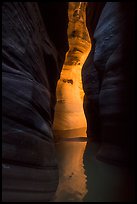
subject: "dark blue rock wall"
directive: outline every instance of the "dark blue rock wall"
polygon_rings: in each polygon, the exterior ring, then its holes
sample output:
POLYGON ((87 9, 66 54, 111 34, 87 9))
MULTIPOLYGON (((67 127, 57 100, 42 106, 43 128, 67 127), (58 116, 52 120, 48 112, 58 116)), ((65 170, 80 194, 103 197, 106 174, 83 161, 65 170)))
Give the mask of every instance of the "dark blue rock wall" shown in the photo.
MULTIPOLYGON (((53 13, 50 5, 45 3, 45 6, 48 11, 48 18, 45 20, 42 12, 39 8, 38 4, 34 2, 3 2, 2 7, 2 160, 3 164, 2 174, 3 182, 2 180, 3 201, 32 201, 48 201, 52 199, 58 184, 58 170, 55 152, 54 141, 52 130, 52 125, 54 114, 54 108, 56 100, 56 83, 60 76, 61 69, 65 58, 65 54, 68 49, 67 32, 68 14, 67 16, 68 8, 67 3, 62 5, 58 12, 62 12, 62 20, 61 22, 58 14, 53 13), (47 26, 46 20, 47 20, 50 25, 50 19, 54 15, 55 23, 58 27, 58 31, 56 29, 56 33, 60 30, 62 38, 60 43, 60 47, 58 47, 58 38, 56 39, 51 36, 51 32, 55 32, 54 24, 50 26, 54 29, 52 31, 47 26)), ((57 11, 59 6, 56 5, 57 11)))
POLYGON ((133 2, 108 2, 104 5, 101 5, 99 1, 98 5, 99 9, 91 12, 92 8, 92 2, 87 11, 87 25, 92 41, 92 49, 83 67, 82 73, 84 92, 85 90, 84 108, 88 126, 87 129, 87 135, 97 141, 100 141, 102 145, 111 145, 117 149, 113 148, 111 153, 110 148, 109 151, 103 150, 98 154, 98 158, 106 160, 120 160, 121 163, 127 163, 133 159, 134 145, 134 133, 133 129, 134 123, 134 6, 133 2), (90 13, 94 16, 98 16, 95 21, 91 20, 90 13), (101 157, 103 151, 107 152, 101 157), (109 156, 112 152, 112 158, 109 156), (114 153, 118 150, 118 154, 114 153), (121 153, 121 157, 117 156, 121 153))

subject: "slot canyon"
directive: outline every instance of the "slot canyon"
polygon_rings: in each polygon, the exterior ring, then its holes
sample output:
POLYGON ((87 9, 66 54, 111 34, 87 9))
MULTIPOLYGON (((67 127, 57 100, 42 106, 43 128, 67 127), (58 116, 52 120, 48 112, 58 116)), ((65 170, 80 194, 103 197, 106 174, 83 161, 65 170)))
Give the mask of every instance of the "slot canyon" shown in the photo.
POLYGON ((68 32, 67 30, 68 37, 69 49, 66 55, 65 60, 57 86, 57 92, 56 90, 57 97, 57 101, 55 109, 54 124, 53 123, 54 134, 56 138, 65 137, 66 133, 68 137, 75 137, 80 135, 82 136, 86 136, 86 119, 84 114, 83 105, 83 101, 84 93, 82 85, 82 80, 81 73, 82 67, 90 51, 91 47, 91 43, 90 39, 86 25, 86 3, 79 2, 75 3, 73 2, 69 2, 68 15, 69 20, 68 27, 68 32))
POLYGON ((36 2, 2 2, 2 9, 2 202, 134 202, 135 196, 134 182, 135 172, 135 151, 134 124, 134 85, 135 79, 134 60, 135 29, 134 21, 135 15, 134 2, 36 2))

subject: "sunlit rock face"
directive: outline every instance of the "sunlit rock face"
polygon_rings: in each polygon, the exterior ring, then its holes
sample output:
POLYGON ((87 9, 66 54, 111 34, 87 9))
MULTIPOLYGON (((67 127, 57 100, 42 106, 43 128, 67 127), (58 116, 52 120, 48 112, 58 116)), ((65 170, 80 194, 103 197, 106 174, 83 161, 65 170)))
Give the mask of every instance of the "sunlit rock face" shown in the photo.
MULTIPOLYGON (((86 26, 86 8, 87 2, 70 2, 69 4, 68 15, 69 19, 68 30, 69 50, 66 54, 65 60, 59 81, 58 81, 56 93, 57 95, 57 102, 55 111, 54 126, 54 131, 61 130, 70 130, 84 128, 86 127, 86 121, 85 116, 83 110, 83 91, 81 77, 81 72, 82 66, 86 59, 91 48, 90 38, 86 26)), ((83 133, 85 135, 85 128, 83 133)))

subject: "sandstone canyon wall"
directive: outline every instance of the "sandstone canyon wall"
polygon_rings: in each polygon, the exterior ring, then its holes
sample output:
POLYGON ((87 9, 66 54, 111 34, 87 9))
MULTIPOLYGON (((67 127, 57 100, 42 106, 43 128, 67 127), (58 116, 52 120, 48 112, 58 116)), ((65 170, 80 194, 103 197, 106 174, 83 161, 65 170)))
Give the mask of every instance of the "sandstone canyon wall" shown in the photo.
POLYGON ((73 132, 70 136, 80 136, 85 135, 86 125, 86 120, 83 109, 83 98, 84 94, 83 89, 81 75, 81 71, 83 64, 85 61, 91 48, 91 43, 89 35, 86 26, 86 10, 87 2, 70 2, 68 12, 69 21, 68 26, 68 32, 69 50, 66 54, 65 60, 57 86, 57 101, 55 111, 54 124, 53 129, 54 127, 54 134, 61 134, 65 136, 65 130, 72 130, 73 132), (80 128, 84 128, 84 132, 75 131, 79 130, 80 128), (61 131, 58 130, 63 130, 61 131))
POLYGON ((66 52, 68 49, 67 32, 68 14, 68 3, 58 4, 52 4, 40 3, 39 5, 35 2, 4 2, 2 5, 2 200, 5 202, 23 202, 21 201, 37 202, 48 201, 52 199, 57 187, 59 179, 57 163, 55 152, 54 139, 53 137, 52 126, 56 97, 55 93, 57 80, 59 79, 60 73, 66 52), (55 23, 58 28, 59 34, 55 36, 51 33, 58 33, 54 25, 55 23), (49 14, 45 18, 45 12, 49 14), (54 22, 54 24, 49 25, 49 24, 54 22), (55 11, 53 16, 53 10, 55 11), (41 13, 43 17, 42 20, 41 13))
POLYGON ((83 67, 82 72, 83 87, 85 93, 84 104, 84 108, 88 126, 87 131, 87 136, 101 142, 102 146, 97 156, 104 161, 107 161, 122 164, 128 164, 133 160, 134 148, 134 134, 133 130, 134 120, 133 115, 134 111, 133 106, 134 108, 134 6, 133 2, 113 2, 101 3, 94 2, 88 4, 87 17, 87 25, 92 42, 92 49, 83 67))

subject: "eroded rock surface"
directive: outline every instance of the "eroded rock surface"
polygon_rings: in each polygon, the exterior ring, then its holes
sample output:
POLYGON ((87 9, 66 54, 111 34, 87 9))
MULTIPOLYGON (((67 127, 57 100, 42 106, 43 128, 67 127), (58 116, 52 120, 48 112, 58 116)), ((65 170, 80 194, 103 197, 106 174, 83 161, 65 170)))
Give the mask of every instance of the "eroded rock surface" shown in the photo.
MULTIPOLYGON (((82 86, 81 73, 82 66, 91 48, 91 44, 89 35, 86 26, 86 8, 87 2, 70 2, 69 5, 68 15, 69 19, 68 29, 69 51, 67 52, 65 60, 61 74, 60 79, 57 86, 57 101, 55 114, 54 125, 54 130, 71 130, 75 129, 86 128, 86 121, 83 109, 83 96, 84 94, 82 86)), ((84 129, 81 136, 84 134, 86 129, 84 129)), ((74 136, 77 136, 76 131, 74 136)))
MULTIPOLYGON (((3 144, 2 149, 2 158, 3 164, 2 175, 3 181, 2 185, 3 195, 3 201, 17 201, 21 202, 24 201, 35 202, 48 201, 52 199, 58 184, 58 170, 53 137, 52 126, 56 96, 55 92, 57 80, 59 79, 62 66, 68 46, 68 42, 61 47, 62 43, 61 42, 59 47, 56 40, 50 33, 56 30, 47 27, 47 22, 41 16, 42 11, 39 10, 37 3, 33 2, 12 2, 14 3, 4 2, 2 6, 2 92, 2 115, 2 140, 3 144)), ((68 9, 67 4, 63 4, 61 8, 55 7, 60 13, 62 9, 62 21, 58 22, 60 16, 56 14, 54 19, 56 24, 62 35, 62 40, 67 38, 68 9)), ((48 11, 48 24, 53 15, 51 5, 45 3, 45 6, 48 11)))
POLYGON ((88 137, 91 137, 98 141, 100 140, 104 145, 106 150, 101 149, 97 157, 101 159, 101 154, 105 161, 106 160, 117 162, 121 164, 126 164, 133 159, 132 155, 134 151, 133 144, 134 139, 133 126, 134 121, 133 114, 133 104, 134 95, 133 97, 134 71, 134 7, 133 3, 127 2, 124 4, 121 2, 108 2, 102 5, 100 3, 95 3, 96 7, 92 6, 95 4, 89 4, 89 15, 87 15, 87 25, 92 41, 92 49, 83 67, 82 74, 83 86, 85 93, 84 104, 84 108, 88 126, 87 131, 88 137), (90 15, 95 13, 97 20, 92 19, 90 15), (108 148, 108 144, 112 145, 114 148, 108 148), (99 10, 95 10, 98 6, 99 10))

